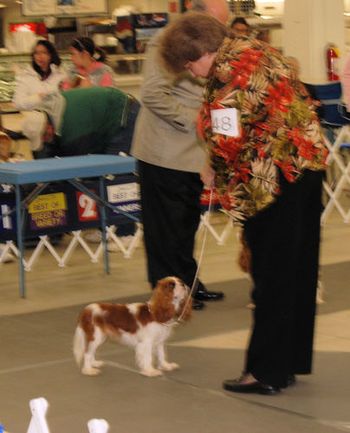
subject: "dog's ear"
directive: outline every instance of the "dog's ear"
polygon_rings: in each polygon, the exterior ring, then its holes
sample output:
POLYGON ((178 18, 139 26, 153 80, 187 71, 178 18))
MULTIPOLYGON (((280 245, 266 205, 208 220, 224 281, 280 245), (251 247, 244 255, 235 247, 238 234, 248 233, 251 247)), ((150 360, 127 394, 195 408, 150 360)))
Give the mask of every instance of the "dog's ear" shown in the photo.
POLYGON ((156 322, 164 323, 172 319, 175 315, 175 310, 174 306, 172 302, 173 296, 173 292, 175 285, 174 279, 165 278, 159 281, 153 293, 151 303, 152 307, 151 310, 154 315, 156 322))

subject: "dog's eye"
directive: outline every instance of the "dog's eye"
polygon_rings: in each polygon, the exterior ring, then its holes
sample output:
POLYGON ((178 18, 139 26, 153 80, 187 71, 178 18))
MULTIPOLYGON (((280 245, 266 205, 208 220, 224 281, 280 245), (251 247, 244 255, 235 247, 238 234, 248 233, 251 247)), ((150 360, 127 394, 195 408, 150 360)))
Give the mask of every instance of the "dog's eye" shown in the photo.
POLYGON ((173 290, 175 287, 175 282, 169 282, 168 287, 169 289, 173 290))

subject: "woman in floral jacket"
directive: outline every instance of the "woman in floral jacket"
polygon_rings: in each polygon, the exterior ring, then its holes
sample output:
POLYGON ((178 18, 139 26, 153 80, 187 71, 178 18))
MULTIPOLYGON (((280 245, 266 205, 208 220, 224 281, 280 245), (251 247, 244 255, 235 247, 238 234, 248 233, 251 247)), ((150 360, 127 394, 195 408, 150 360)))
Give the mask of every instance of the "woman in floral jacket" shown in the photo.
POLYGON ((246 37, 231 39, 227 37, 225 28, 210 17, 200 14, 185 14, 166 29, 162 41, 161 55, 169 70, 178 73, 188 70, 194 75, 208 78, 203 105, 198 124, 199 132, 207 144, 210 164, 203 174, 204 181, 218 190, 222 205, 237 223, 243 225, 244 235, 252 254, 253 299, 255 303, 254 322, 243 374, 239 379, 224 381, 224 389, 235 392, 255 392, 263 394, 274 394, 295 381, 295 374, 307 374, 311 372, 316 291, 318 270, 322 177, 325 166, 326 150, 312 101, 290 67, 288 60, 264 42, 246 37))

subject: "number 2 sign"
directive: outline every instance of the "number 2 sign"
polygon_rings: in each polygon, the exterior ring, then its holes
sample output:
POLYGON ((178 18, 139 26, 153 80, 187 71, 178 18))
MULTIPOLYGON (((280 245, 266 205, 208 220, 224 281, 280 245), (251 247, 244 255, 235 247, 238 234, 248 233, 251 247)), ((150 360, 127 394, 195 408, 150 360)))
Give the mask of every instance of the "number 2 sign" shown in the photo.
POLYGON ((211 110, 212 131, 215 133, 221 134, 233 137, 240 137, 239 118, 239 111, 235 108, 228 108, 226 109, 217 109, 211 110))
POLYGON ((92 198, 85 194, 77 191, 77 195, 78 201, 77 200, 78 207, 79 221, 87 221, 98 220, 98 212, 96 203, 92 198))

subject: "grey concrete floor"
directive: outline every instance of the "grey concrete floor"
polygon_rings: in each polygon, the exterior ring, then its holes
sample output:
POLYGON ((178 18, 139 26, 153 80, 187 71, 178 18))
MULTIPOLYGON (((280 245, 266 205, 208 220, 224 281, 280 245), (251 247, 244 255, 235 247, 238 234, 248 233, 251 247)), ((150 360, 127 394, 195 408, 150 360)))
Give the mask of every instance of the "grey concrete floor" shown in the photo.
MULTIPOLYGON (((105 418, 110 424, 112 432, 144 433, 165 432, 203 433, 228 431, 257 433, 264 432, 328 432, 348 431, 350 427, 348 367, 350 363, 350 352, 316 350, 315 375, 298 378, 298 383, 278 396, 236 395, 224 392, 221 388, 221 380, 239 375, 244 355, 243 346, 231 336, 245 334, 249 326, 250 313, 245 306, 249 284, 247 280, 213 283, 209 287, 223 289, 227 295, 225 301, 208 305, 205 311, 195 313, 191 322, 176 329, 169 348, 169 357, 181 365, 181 369, 156 379, 144 378, 135 370, 132 350, 113 343, 106 343, 100 352, 101 358, 108 362, 99 377, 85 377, 80 374, 71 356, 71 342, 75 321, 81 306, 63 307, 55 309, 0 318, 1 355, 0 362, 0 419, 11 433, 26 432, 30 416, 28 403, 31 398, 43 396, 50 402, 48 421, 52 433, 62 431, 69 433, 86 431, 86 422, 91 418, 105 418)), ((327 303, 319 308, 318 322, 330 315, 341 313, 350 306, 350 295, 345 283, 350 275, 349 262, 324 267, 324 282, 328 285, 336 281, 327 303)), ((123 302, 147 299, 146 295, 117 299, 123 302)))
POLYGON ((30 418, 29 399, 43 396, 49 401, 48 421, 51 432, 79 433, 87 431, 86 422, 92 418, 104 418, 110 423, 110 433, 220 433, 225 431, 239 433, 304 433, 313 432, 328 433, 350 431, 350 389, 349 385, 350 345, 350 288, 350 234, 347 226, 335 219, 324 230, 322 252, 322 279, 326 289, 326 303, 319 307, 316 330, 314 375, 298 378, 298 383, 277 396, 235 395, 222 391, 221 384, 224 379, 238 376, 243 365, 244 351, 249 331, 251 311, 245 307, 249 300, 249 282, 236 266, 237 243, 235 233, 231 233, 225 245, 219 247, 211 236, 208 241, 200 275, 210 288, 224 290, 226 297, 224 301, 207 305, 205 311, 195 312, 191 322, 176 329, 169 346, 169 358, 181 365, 181 369, 153 379, 142 377, 135 369, 132 350, 113 343, 107 343, 101 348, 100 357, 108 362, 99 377, 87 377, 80 374, 72 358, 71 343, 77 316, 82 306, 94 300, 111 300, 121 302, 145 300, 148 296, 143 248, 139 248, 131 259, 125 261, 119 253, 112 256, 112 272, 110 276, 103 275, 101 263, 91 265, 85 254, 77 249, 68 267, 60 270, 46 251, 28 275, 28 299, 18 299, 17 263, 0 266, 0 420, 10 433, 22 433, 27 431, 30 418))

